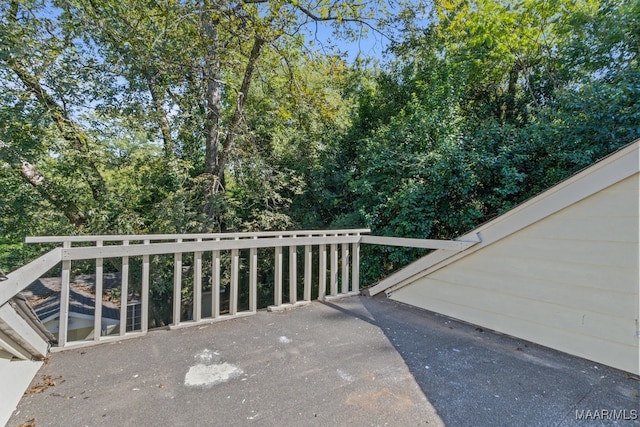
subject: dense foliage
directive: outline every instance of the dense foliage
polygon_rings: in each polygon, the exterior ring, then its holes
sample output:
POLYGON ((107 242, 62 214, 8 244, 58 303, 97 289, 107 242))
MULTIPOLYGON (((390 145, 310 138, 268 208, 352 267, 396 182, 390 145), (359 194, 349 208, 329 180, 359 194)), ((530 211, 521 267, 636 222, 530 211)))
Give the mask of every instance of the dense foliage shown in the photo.
MULTIPOLYGON (((27 234, 136 233, 346 227, 370 227, 376 235, 450 239, 527 199, 640 136, 640 2, 616 0, 522 0, 434 0, 426 12, 415 3, 395 4, 387 15, 374 2, 197 1, 60 1, 20 0, 0 4, 0 269, 11 271, 32 257, 35 249, 21 244, 27 234), (337 54, 314 48, 314 27, 321 22, 331 22, 340 37, 352 37, 365 28, 395 35, 389 63, 361 62, 349 64, 337 54)), ((370 282, 418 256, 420 251, 369 247, 363 261, 364 280, 370 282)))
MULTIPOLYGON (((640 71, 638 60, 640 45, 640 1, 558 1, 436 0, 429 28, 411 34, 393 48, 398 59, 377 74, 366 70, 356 75, 350 92, 357 104, 350 129, 333 147, 335 154, 322 182, 333 190, 326 201, 341 200, 331 217, 336 224, 367 224, 375 234, 406 237, 451 239, 526 200, 640 136, 640 71)), ((371 252, 364 264, 369 282, 419 255, 417 251, 370 247, 371 252)))

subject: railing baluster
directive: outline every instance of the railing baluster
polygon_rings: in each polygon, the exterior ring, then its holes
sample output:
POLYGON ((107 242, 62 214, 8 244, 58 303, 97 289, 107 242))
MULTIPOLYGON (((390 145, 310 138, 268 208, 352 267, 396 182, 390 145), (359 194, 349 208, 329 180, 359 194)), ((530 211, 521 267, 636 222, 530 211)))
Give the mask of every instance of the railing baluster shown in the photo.
MULTIPOLYGON (((202 304, 202 252, 197 250, 194 254, 194 259, 193 300, 193 320, 197 322, 201 320, 202 304)), ((201 237, 196 240, 198 242, 202 242, 201 237)))
MULTIPOLYGON (((68 322, 69 306, 71 260, 66 260, 62 262, 61 282, 60 299, 59 328, 58 326, 58 347, 64 347, 67 343, 68 322)), ((63 244, 63 248, 71 248, 71 242, 64 241, 63 244)))
MULTIPOLYGON (((352 243, 352 281, 351 292, 359 292, 359 274, 360 252, 360 243, 352 243)), ((361 233, 357 233, 358 237, 361 233)))
MULTIPOLYGON (((249 258, 249 311, 253 312, 257 312, 257 248, 250 248, 249 258)), ((252 238, 257 240, 257 235, 252 238)))
MULTIPOLYGON (((182 253, 174 253, 174 281, 173 304, 173 325, 176 326, 180 324, 181 316, 181 293, 182 271, 182 253)), ((181 243, 183 239, 177 239, 177 243, 181 243)))
MULTIPOLYGON (((129 256, 123 256, 122 259, 121 282, 120 309, 120 328, 119 335, 124 336, 126 332, 127 324, 127 308, 128 290, 129 268, 129 256)), ((130 241, 124 240, 122 243, 123 246, 128 246, 130 241)))
MULTIPOLYGON (((217 319, 220 315, 220 279, 221 259, 219 250, 213 250, 212 253, 212 295, 211 299, 212 309, 212 317, 217 319)), ((219 237, 216 241, 220 241, 219 237)))
MULTIPOLYGON (((149 255, 143 255, 142 273, 141 294, 141 330, 144 334, 148 331, 149 311, 149 284, 150 262, 149 255)), ((144 240, 144 245, 149 245, 151 241, 147 240, 144 240)))
MULTIPOLYGON (((94 315, 94 324, 93 341, 100 341, 102 330, 102 312, 103 304, 102 306, 103 286, 103 258, 96 258, 95 263, 95 286, 94 290, 95 294, 94 315)), ((96 243, 96 247, 102 247, 104 242, 99 239, 96 243)))
MULTIPOLYGON (((237 314, 238 300, 238 290, 239 268, 239 249, 232 249, 231 254, 231 265, 230 288, 229 311, 229 315, 233 315, 237 314)), ((239 240, 237 237, 235 240, 239 240)))
MULTIPOLYGON (((294 246, 289 246, 289 303, 295 304, 297 300, 297 246, 293 245, 294 246)), ((290 237, 296 238, 295 234, 290 237)))
POLYGON ((303 297, 304 301, 311 301, 312 270, 312 254, 311 245, 305 245, 304 260, 304 293, 303 297))
POLYGON ((283 262, 282 247, 278 245, 275 249, 275 260, 274 283, 274 305, 279 307, 282 303, 282 264, 283 262))
POLYGON ((349 244, 345 243, 342 243, 341 247, 342 253, 342 281, 341 292, 345 294, 349 292, 349 250, 349 244))
MULTIPOLYGON (((327 259, 327 248, 326 244, 320 244, 319 247, 319 282, 319 293, 318 297, 321 301, 326 295, 326 281, 327 259)), ((321 237, 325 237, 324 233, 321 237)))
POLYGON ((337 295, 337 284, 338 266, 337 268, 338 262, 338 253, 337 244, 331 244, 330 247, 330 295, 333 296, 337 295))

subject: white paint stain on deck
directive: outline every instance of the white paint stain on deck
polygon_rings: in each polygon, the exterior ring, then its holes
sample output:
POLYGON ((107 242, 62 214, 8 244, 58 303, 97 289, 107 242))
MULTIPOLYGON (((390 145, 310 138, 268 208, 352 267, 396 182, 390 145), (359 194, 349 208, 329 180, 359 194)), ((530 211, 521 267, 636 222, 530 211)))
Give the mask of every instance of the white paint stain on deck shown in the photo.
POLYGON ((207 387, 226 382, 243 374, 242 369, 228 363, 219 363, 219 353, 210 351, 206 349, 204 351, 196 355, 195 358, 198 363, 190 368, 186 374, 184 382, 185 386, 196 386, 207 387))
POLYGON ((349 383, 353 382, 353 378, 351 375, 344 371, 340 369, 336 369, 338 370, 336 371, 339 377, 344 381, 348 383, 349 383))
POLYGON ((228 363, 224 363, 220 364, 207 365, 199 364, 191 367, 185 376, 185 386, 211 386, 226 382, 231 379, 240 376, 243 372, 241 369, 228 363))
POLYGON ((293 341, 289 338, 285 336, 281 336, 279 339, 279 342, 283 344, 288 344, 292 342, 293 341))

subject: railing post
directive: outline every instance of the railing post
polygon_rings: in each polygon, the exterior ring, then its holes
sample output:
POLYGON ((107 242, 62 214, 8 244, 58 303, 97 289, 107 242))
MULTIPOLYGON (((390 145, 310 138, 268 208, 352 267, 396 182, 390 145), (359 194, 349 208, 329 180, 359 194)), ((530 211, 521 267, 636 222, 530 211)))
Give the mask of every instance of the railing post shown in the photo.
MULTIPOLYGON (((274 305, 277 307, 282 305, 282 273, 283 263, 282 246, 276 246, 275 251, 275 260, 274 283, 274 305)), ((283 238, 280 235, 279 238, 283 238)))
POLYGON ((311 245, 305 245, 304 260, 304 290, 303 301, 311 301, 312 274, 312 254, 311 245))
MULTIPOLYGON (((193 298, 193 320, 197 322, 201 320, 202 304, 202 252, 197 250, 194 254, 194 259, 193 298)), ((201 237, 196 240, 198 242, 202 242, 201 237)))
MULTIPOLYGON (((351 287, 352 292, 359 292, 359 274, 360 252, 360 244, 361 243, 357 242, 352 244, 352 289, 351 287)), ((358 237, 361 233, 357 233, 358 237)))
MULTIPOLYGON (((249 259, 249 311, 253 312, 257 312, 257 248, 250 248, 249 259)), ((257 235, 252 238, 257 240, 257 235)))
MULTIPOLYGON (((69 306, 70 282, 71 260, 66 260, 62 262, 61 282, 60 299, 59 325, 58 330, 58 347, 64 347, 67 343, 68 322, 69 306)), ((63 248, 70 248, 72 243, 66 240, 63 244, 63 248)))
MULTIPOLYGON (((342 257, 342 280, 341 293, 348 293, 349 291, 349 243, 341 243, 342 257)), ((344 235, 348 237, 348 234, 344 235)))
MULTIPOLYGON (((319 292, 318 299, 322 300, 326 295, 326 281, 327 259, 327 247, 324 243, 319 245, 319 281, 319 292)), ((326 237, 326 235, 322 233, 322 237, 326 237)))
MULTIPOLYGON (((94 319, 94 332, 93 337, 94 341, 100 340, 102 332, 102 311, 103 303, 102 305, 103 287, 103 258, 96 258, 95 263, 95 286, 94 290, 95 294, 94 319)), ((96 243, 96 247, 102 247, 104 242, 99 239, 96 243)))
MULTIPOLYGON (((238 290, 239 268, 239 249, 231 249, 231 263, 230 286, 229 313, 231 315, 237 314, 238 298, 238 290)), ((237 237, 233 240, 240 240, 237 237)))
MULTIPOLYGON (((289 246, 289 303, 295 304, 297 300, 297 247, 297 245, 289 246)), ((297 235, 293 234, 291 237, 295 239, 297 235)))
MULTIPOLYGON (((120 315, 120 328, 119 335, 124 336, 126 332, 127 324, 127 308, 128 290, 129 268, 129 256, 123 256, 122 259, 121 280, 120 315)), ((129 245, 129 241, 125 240, 122 243, 123 247, 129 245)))
MULTIPOLYGON (((142 272, 141 295, 141 329, 144 334, 148 331, 149 305, 149 284, 150 262, 149 255, 143 255, 142 272)), ((147 240, 144 240, 144 245, 149 245, 151 241, 147 240)))
MULTIPOLYGON (((174 253, 174 281, 173 304, 173 325, 175 326, 179 325, 180 321, 181 313, 181 293, 182 271, 182 253, 174 253)), ((176 242, 181 243, 183 239, 177 239, 176 242)))
MULTIPOLYGON (((221 265, 220 250, 212 250, 212 292, 211 303, 212 317, 217 319, 220 315, 220 271, 221 265)), ((219 238, 216 238, 216 242, 220 240, 219 238)))
POLYGON ((338 262, 338 253, 337 244, 331 244, 330 247, 330 295, 333 296, 337 295, 337 282, 338 266, 337 268, 338 262))

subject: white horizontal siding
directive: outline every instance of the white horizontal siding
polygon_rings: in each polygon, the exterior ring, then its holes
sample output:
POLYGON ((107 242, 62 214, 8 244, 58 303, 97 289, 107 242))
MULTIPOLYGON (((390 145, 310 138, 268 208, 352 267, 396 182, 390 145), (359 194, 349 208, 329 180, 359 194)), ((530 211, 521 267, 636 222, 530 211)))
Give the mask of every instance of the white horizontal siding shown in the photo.
POLYGON ((628 231, 637 226, 638 217, 600 217, 592 216, 590 217, 577 217, 557 218, 551 228, 538 230, 537 236, 529 235, 534 239, 545 239, 579 241, 624 242, 632 244, 637 243, 637 237, 628 231), (586 230, 588 230, 586 234, 582 234, 586 230))
MULTIPOLYGON (((395 300, 420 307, 449 316, 530 341, 574 355, 592 360, 630 372, 638 373, 637 346, 596 339, 588 335, 580 334, 558 328, 552 334, 540 333, 540 331, 549 328, 545 325, 541 325, 536 322, 540 318, 526 319, 519 315, 511 317, 496 313, 483 311, 478 309, 478 304, 464 305, 448 300, 434 300, 431 296, 427 296, 428 300, 434 302, 431 309, 428 304, 423 305, 417 303, 416 294, 403 293, 397 292, 391 297, 395 300), (606 348, 606 358, 594 357, 594 348, 606 348), (634 352, 636 355, 635 364, 633 358, 634 352)), ((410 289, 409 285, 402 290, 410 289)))
POLYGON ((527 260, 558 260, 558 255, 563 262, 591 266, 607 266, 624 269, 631 270, 630 263, 637 263, 637 253, 635 249, 635 244, 627 242, 597 241, 593 240, 589 241, 579 239, 569 240, 534 238, 528 235, 520 236, 513 235, 505 242, 498 242, 492 254, 497 257, 508 256, 517 256, 527 260), (511 240, 515 237, 518 241, 511 240))
MULTIPOLYGON (((627 281, 629 272, 622 268, 609 265, 598 265, 598 268, 583 269, 583 263, 565 261, 558 263, 556 259, 528 258, 524 259, 513 254, 501 255, 501 263, 485 263, 482 257, 469 257, 467 267, 459 274, 466 274, 485 275, 492 274, 496 275, 496 284, 508 280, 516 285, 524 280, 525 287, 529 278, 535 278, 537 274, 544 273, 542 279, 548 282, 552 291, 555 292, 560 284, 585 288, 596 291, 601 290, 607 292, 611 291, 611 283, 619 283, 614 292, 634 292, 634 283, 627 281), (570 278, 566 273, 567 269, 571 271, 570 278)), ((537 292, 543 292, 544 288, 537 288, 537 292)))
POLYGON ((499 301, 509 298, 518 298, 569 307, 580 307, 580 309, 595 313, 633 313, 638 303, 632 298, 633 292, 624 292, 616 289, 610 290, 584 286, 579 282, 569 283, 565 273, 564 277, 565 283, 548 279, 532 277, 501 272, 496 272, 494 279, 485 283, 481 287, 472 285, 483 272, 463 269, 443 274, 437 279, 432 279, 440 282, 440 286, 454 288, 458 286, 463 287, 463 292, 468 293, 478 290, 484 292, 488 291, 491 298, 499 301))
MULTIPOLYGON (((520 318, 529 321, 538 328, 554 330, 559 329, 574 333, 588 335, 604 341, 624 342, 626 337, 635 335, 635 320, 618 314, 620 310, 606 314, 595 311, 590 311, 578 306, 571 300, 560 301, 559 298, 552 302, 501 292, 497 292, 483 288, 468 286, 437 280, 433 280, 429 287, 421 287, 420 296, 429 300, 424 308, 435 311, 443 302, 460 308, 461 312, 465 308, 475 308, 479 317, 463 319, 473 323, 477 323, 489 328, 514 335, 519 336, 509 323, 514 318, 520 318), (446 299, 440 295, 435 295, 439 288, 446 288, 446 299), (492 324, 487 323, 483 316, 493 314, 492 324)), ((393 295, 393 299, 399 299, 398 292, 393 295)), ((545 338, 547 331, 540 338, 545 338)))
POLYGON ((636 174, 548 217, 429 274, 392 293, 392 298, 596 361, 639 374, 638 326, 639 288, 638 211, 639 176, 636 174))

